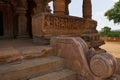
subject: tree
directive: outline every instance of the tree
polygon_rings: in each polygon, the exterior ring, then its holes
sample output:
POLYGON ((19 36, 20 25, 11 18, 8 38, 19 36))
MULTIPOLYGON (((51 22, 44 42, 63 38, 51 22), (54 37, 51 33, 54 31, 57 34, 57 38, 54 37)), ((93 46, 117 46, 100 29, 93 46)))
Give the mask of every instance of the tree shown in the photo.
POLYGON ((100 30, 102 31, 100 32, 105 32, 106 33, 111 31, 111 28, 107 26, 106 26, 100 30))
POLYGON ((105 27, 101 29, 100 33, 101 37, 120 37, 120 31, 111 31, 111 28, 107 26, 105 26, 105 27))
POLYGON ((109 10, 105 12, 105 15, 110 22, 112 19, 115 24, 118 23, 119 25, 120 21, 120 0, 119 1, 115 3, 114 7, 109 10))
POLYGON ((107 37, 111 30, 111 28, 107 26, 103 27, 105 28, 102 28, 100 32, 101 36, 106 36, 107 37))

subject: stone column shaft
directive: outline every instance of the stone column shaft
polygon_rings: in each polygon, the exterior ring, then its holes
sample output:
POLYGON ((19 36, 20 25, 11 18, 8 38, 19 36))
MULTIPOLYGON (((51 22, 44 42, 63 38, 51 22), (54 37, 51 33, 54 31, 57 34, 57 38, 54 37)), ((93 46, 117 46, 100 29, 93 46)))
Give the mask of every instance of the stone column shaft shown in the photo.
POLYGON ((18 37, 28 37, 27 24, 26 10, 27 9, 20 7, 22 8, 17 8, 16 13, 17 13, 18 23, 18 37))
POLYGON ((66 10, 65 12, 66 8, 65 10, 66 3, 65 5, 65 0, 55 0, 53 1, 54 9, 54 13, 56 14, 65 15, 65 14, 66 10))
POLYGON ((91 19, 92 17, 92 7, 91 0, 83 0, 83 18, 86 18, 91 19))
POLYGON ((17 27, 18 25, 18 30, 17 37, 28 37, 29 35, 28 36, 27 23, 27 19, 26 15, 27 5, 27 0, 19 0, 16 6, 16 12, 18 20, 17 23, 18 21, 17 25, 18 23, 17 27))
POLYGON ((68 15, 69 15, 69 10, 68 5, 70 4, 71 0, 65 0, 65 14, 68 15))

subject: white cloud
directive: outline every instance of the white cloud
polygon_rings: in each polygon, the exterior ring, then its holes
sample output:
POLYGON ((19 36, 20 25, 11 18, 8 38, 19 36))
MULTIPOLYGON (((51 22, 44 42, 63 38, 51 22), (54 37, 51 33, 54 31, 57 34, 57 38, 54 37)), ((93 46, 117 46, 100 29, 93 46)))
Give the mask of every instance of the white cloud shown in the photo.
POLYGON ((102 30, 100 29, 106 26, 112 27, 110 28, 113 30, 115 30, 120 29, 119 25, 116 24, 116 25, 112 22, 114 21, 110 21, 104 16, 104 12, 96 12, 93 17, 93 19, 97 20, 98 23, 97 30, 102 30))
POLYGON ((111 0, 112 2, 116 2, 120 0, 111 0))
MULTIPOLYGON (((116 1, 120 1, 118 0, 110 0, 112 1, 107 1, 105 2, 110 4, 108 5, 107 5, 104 3, 100 8, 99 6, 100 10, 98 10, 97 11, 98 7, 94 7, 94 9, 97 9, 95 10, 94 10, 93 15, 93 19, 97 20, 98 23, 97 30, 102 30, 100 29, 106 26, 112 27, 110 28, 113 30, 120 29, 120 26, 116 24, 113 23, 113 21, 109 21, 104 15, 104 14, 107 10, 111 9, 116 1), (104 7, 103 8, 103 6, 104 6, 104 7)), ((95 6, 96 6, 96 5, 95 4, 95 6)))
POLYGON ((120 1, 118 0, 111 0, 114 2, 120 1))

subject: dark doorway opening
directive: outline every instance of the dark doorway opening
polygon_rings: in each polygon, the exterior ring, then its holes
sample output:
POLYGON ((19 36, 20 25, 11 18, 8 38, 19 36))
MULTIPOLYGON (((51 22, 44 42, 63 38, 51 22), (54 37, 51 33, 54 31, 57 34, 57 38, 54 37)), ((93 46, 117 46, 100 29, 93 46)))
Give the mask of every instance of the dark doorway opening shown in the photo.
POLYGON ((27 0, 28 4, 28 8, 27 12, 26 16, 27 14, 27 29, 31 38, 32 38, 33 34, 32 36, 32 17, 30 17, 34 14, 33 9, 34 8, 37 6, 35 2, 33 1, 35 0, 27 0))
POLYGON ((1 10, 0 13, 0 36, 3 36, 4 35, 3 24, 3 14, 1 10))

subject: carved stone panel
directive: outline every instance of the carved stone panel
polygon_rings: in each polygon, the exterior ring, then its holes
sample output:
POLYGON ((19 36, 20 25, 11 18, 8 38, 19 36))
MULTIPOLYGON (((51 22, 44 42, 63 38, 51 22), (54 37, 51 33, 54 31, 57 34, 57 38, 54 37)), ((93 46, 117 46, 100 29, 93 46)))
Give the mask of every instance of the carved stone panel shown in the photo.
POLYGON ((95 26, 96 28, 96 21, 91 20, 87 19, 81 18, 70 16, 65 16, 64 14, 64 16, 49 14, 40 14, 35 16, 34 16, 32 20, 32 25, 33 23, 32 27, 33 31, 33 36, 49 35, 72 35, 70 36, 75 35, 79 35, 83 33, 87 32, 94 29, 95 26))

